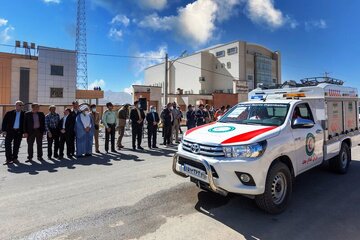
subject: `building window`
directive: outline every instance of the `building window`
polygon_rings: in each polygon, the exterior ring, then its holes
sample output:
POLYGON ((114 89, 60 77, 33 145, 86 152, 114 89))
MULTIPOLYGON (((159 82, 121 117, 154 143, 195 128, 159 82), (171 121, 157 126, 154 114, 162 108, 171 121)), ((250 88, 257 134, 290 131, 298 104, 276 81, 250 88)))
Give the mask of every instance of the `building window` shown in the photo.
POLYGON ((50 88, 50 98, 63 98, 63 88, 50 88))
POLYGON ((236 47, 231 48, 227 49, 227 54, 230 55, 236 54, 238 52, 238 48, 236 47))
POLYGON ((253 79, 253 75, 248 75, 248 80, 252 81, 253 79))
POLYGON ((225 64, 223 63, 221 63, 221 68, 224 68, 225 66, 225 64))
POLYGON ((256 86, 261 83, 265 85, 266 86, 273 86, 275 85, 273 81, 272 74, 272 61, 270 58, 263 56, 258 55, 256 56, 255 57, 255 78, 256 86))
POLYGON ((230 69, 231 67, 231 62, 227 62, 227 68, 230 69))
POLYGON ((218 69, 218 64, 216 64, 215 67, 215 69, 218 69))
POLYGON ((216 57, 220 58, 218 57, 224 57, 225 55, 225 51, 223 50, 221 51, 216 52, 216 57))
POLYGON ((51 65, 51 75, 59 76, 63 76, 63 68, 65 67, 56 65, 51 65))

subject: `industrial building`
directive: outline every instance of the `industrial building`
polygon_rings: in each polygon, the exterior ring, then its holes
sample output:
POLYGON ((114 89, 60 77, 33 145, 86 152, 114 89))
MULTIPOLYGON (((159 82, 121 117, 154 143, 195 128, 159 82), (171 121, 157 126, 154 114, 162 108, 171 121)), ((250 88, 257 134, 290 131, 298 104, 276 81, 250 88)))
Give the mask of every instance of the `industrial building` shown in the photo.
MULTIPOLYGON (((218 45, 213 47, 201 50, 189 55, 168 62, 168 95, 166 101, 175 101, 183 108, 189 104, 197 104, 201 103, 213 105, 217 107, 228 104, 233 105, 238 102, 246 99, 248 91, 254 89, 259 84, 270 86, 281 83, 281 56, 279 51, 273 51, 263 46, 242 41, 235 41, 230 43, 218 45)), ((157 86, 162 88, 162 97, 164 92, 165 62, 160 64, 148 67, 145 71, 145 84, 149 90, 151 86, 157 86)), ((134 99, 138 99, 139 92, 142 88, 133 85, 134 99)), ((148 99, 148 102, 160 101, 164 105, 164 98, 160 99, 148 99)))
POLYGON ((20 42, 16 40, 16 46, 14 50, 17 52, 25 50, 24 54, 14 53, 0 53, 0 120, 6 111, 13 108, 13 105, 16 100, 22 100, 25 104, 36 102, 43 106, 41 110, 47 111, 47 105, 58 105, 60 114, 65 106, 70 106, 75 99, 87 101, 96 100, 104 97, 104 91, 81 89, 77 89, 77 76, 76 51, 70 50, 40 46, 35 49, 35 44, 30 44, 23 42, 20 47, 20 42))

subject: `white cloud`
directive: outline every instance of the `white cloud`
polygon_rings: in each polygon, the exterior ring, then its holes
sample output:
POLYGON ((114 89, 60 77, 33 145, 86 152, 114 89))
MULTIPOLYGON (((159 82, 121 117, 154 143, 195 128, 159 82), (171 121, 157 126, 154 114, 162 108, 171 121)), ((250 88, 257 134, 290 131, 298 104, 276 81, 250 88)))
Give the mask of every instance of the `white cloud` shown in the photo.
POLYGON ((96 80, 89 84, 88 87, 89 90, 93 90, 95 86, 96 87, 99 87, 104 88, 106 84, 104 80, 102 79, 98 79, 100 80, 96 80))
POLYGON ((2 26, 6 26, 8 22, 8 20, 1 18, 0 19, 0 28, 2 26))
POLYGON ((184 8, 179 9, 178 26, 178 33, 184 37, 184 38, 194 42, 200 45, 207 43, 213 36, 215 29, 216 11, 218 10, 218 6, 215 1, 203 0, 198 0, 190 4, 189 4, 184 8))
POLYGON ((278 28, 282 26, 286 23, 286 19, 283 14, 280 10, 275 8, 273 0, 247 0, 246 13, 250 20, 258 24, 264 24, 273 29, 274 29, 278 28))
POLYGON ((217 16, 217 20, 221 22, 229 19, 234 15, 238 13, 238 8, 236 8, 246 0, 215 0, 216 3, 218 7, 216 14, 217 16))
POLYGON ((122 38, 123 34, 122 30, 118 29, 114 27, 110 28, 108 35, 110 39, 112 39, 116 41, 120 41, 122 38))
POLYGON ((12 38, 11 35, 11 31, 12 33, 15 29, 14 27, 10 26, 9 26, 4 29, 5 30, 0 31, 0 42, 5 43, 9 42, 12 38))
MULTIPOLYGON (((234 10, 231 8, 223 8, 219 11, 219 6, 227 5, 218 0, 198 0, 188 4, 184 7, 179 8, 177 15, 166 16, 162 17, 155 13, 147 16, 139 22, 139 27, 148 28, 158 31, 173 31, 178 38, 189 41, 192 45, 201 45, 205 44, 214 37, 214 33, 216 29, 216 21, 226 20, 227 16, 234 10)), ((233 7, 240 3, 240 0, 223 0, 228 3, 233 7)))
POLYGON ((139 76, 144 70, 146 68, 153 65, 158 64, 164 61, 165 55, 167 51, 167 47, 166 45, 162 45, 155 51, 150 51, 139 53, 136 55, 140 57, 138 58, 137 58, 134 64, 135 74, 137 76, 139 76))
POLYGON ((53 3, 58 4, 62 1, 58 0, 42 0, 46 3, 53 3))
POLYGON ((136 0, 137 4, 142 8, 156 10, 161 10, 165 8, 167 4, 167 0, 136 0))
POLYGON ((288 22, 291 29, 295 29, 296 28, 300 25, 296 20, 289 17, 287 18, 287 22, 288 22))
POLYGON ((127 16, 119 14, 117 15, 112 19, 111 24, 118 24, 122 25, 121 24, 126 27, 129 25, 130 21, 130 20, 127 16))
POLYGON ((123 89, 123 92, 130 94, 132 94, 133 90, 132 85, 141 85, 143 84, 143 80, 136 80, 138 81, 134 81, 130 86, 123 89))
POLYGON ((320 20, 306 21, 305 24, 305 28, 308 32, 309 31, 313 29, 326 29, 328 27, 326 21, 322 19, 318 19, 320 20))
POLYGON ((175 16, 173 16, 159 17, 157 13, 154 13, 147 16, 145 16, 145 18, 138 23, 139 26, 145 28, 150 28, 154 30, 171 30, 176 24, 176 20, 177 20, 175 16))

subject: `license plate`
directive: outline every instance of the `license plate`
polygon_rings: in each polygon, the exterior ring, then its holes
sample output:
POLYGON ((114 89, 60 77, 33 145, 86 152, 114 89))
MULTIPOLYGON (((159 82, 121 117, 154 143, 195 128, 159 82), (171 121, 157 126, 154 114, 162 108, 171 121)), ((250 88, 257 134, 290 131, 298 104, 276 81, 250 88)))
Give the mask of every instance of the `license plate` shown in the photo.
POLYGON ((201 170, 185 164, 183 166, 183 171, 192 176, 203 179, 204 180, 208 179, 207 178, 207 176, 205 172, 201 170))

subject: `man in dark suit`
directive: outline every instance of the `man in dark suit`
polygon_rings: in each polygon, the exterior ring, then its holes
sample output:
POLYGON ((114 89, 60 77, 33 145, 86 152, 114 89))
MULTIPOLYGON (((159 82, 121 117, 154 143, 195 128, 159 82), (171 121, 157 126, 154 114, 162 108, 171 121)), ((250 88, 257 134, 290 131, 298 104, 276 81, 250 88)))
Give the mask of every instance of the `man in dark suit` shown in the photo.
POLYGON ((159 120, 160 122, 159 116, 154 106, 150 106, 150 112, 146 115, 148 134, 148 145, 149 149, 154 148, 159 148, 156 146, 157 140, 157 131, 159 120))
POLYGON ((13 163, 19 163, 18 158, 18 154, 23 135, 24 119, 24 112, 22 108, 24 104, 20 101, 16 101, 15 106, 15 110, 9 111, 5 115, 2 124, 2 131, 5 135, 5 148, 6 162, 3 164, 5 165, 13 163))
POLYGON ((64 146, 66 142, 67 152, 67 158, 71 158, 73 151, 74 150, 70 147, 74 145, 73 138, 74 134, 75 136, 74 129, 74 125, 70 118, 71 110, 72 109, 68 108, 64 110, 64 116, 60 121, 58 125, 58 128, 60 133, 59 154, 59 159, 62 159, 64 156, 64 146))
POLYGON ((169 146, 171 142, 172 129, 173 121, 174 123, 174 118, 172 112, 172 104, 170 103, 168 103, 166 107, 162 112, 161 114, 161 118, 163 122, 164 140, 163 144, 167 146, 169 146))
POLYGON ((206 123, 205 118, 204 105, 202 104, 200 104, 198 108, 198 109, 195 114, 196 116, 196 125, 199 126, 204 125, 206 123))
POLYGON ((130 118, 132 126, 132 146, 133 150, 137 149, 135 148, 136 138, 137 140, 137 147, 139 150, 143 150, 143 148, 141 146, 142 137, 143 129, 143 125, 145 117, 144 111, 140 108, 139 103, 139 101, 136 101, 134 102, 135 108, 131 110, 130 114, 130 118))
MULTIPOLYGON (((69 116, 69 121, 71 121, 71 124, 74 128, 75 126, 76 118, 80 113, 79 109, 79 105, 78 101, 73 101, 72 104, 72 109, 69 116)), ((75 139, 76 137, 75 132, 74 130, 69 133, 71 135, 67 136, 70 137, 69 144, 68 146, 67 144, 67 148, 69 148, 70 153, 71 154, 67 156, 71 158, 75 156, 75 139)))
POLYGON ((27 139, 28 147, 28 160, 25 161, 27 162, 31 162, 33 157, 33 146, 36 139, 37 149, 37 158, 39 161, 43 160, 42 141, 45 130, 45 116, 43 112, 39 112, 39 105, 36 103, 31 104, 32 110, 25 113, 24 124, 24 134, 27 139))

